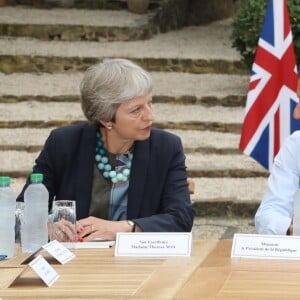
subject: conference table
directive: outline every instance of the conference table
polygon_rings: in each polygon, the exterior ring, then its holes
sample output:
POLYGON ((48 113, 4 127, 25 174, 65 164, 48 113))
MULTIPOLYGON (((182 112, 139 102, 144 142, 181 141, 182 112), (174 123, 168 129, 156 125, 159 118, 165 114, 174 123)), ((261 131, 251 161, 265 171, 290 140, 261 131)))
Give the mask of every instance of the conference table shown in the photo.
POLYGON ((0 262, 0 299, 156 299, 300 299, 300 261, 294 260, 282 260, 230 258, 232 240, 194 240, 193 244, 192 255, 188 257, 114 257, 114 247, 107 249, 72 249, 76 257, 64 265, 60 264, 46 252, 40 253, 60 275, 59 279, 49 288, 42 281, 26 263, 27 255, 20 252, 14 257, 0 262), (16 278, 12 284, 12 278, 16 278))

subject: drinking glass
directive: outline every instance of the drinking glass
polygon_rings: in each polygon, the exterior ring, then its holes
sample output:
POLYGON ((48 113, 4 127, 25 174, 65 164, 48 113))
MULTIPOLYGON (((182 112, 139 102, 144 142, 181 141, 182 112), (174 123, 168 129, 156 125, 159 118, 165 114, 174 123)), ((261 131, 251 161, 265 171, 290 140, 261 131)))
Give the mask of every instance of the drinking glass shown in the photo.
POLYGON ((51 230, 51 240, 57 240, 61 242, 76 242, 76 202, 73 200, 57 200, 53 201, 52 212, 51 225, 52 223, 51 230))
POLYGON ((24 202, 16 202, 15 217, 15 243, 19 243, 21 246, 21 229, 23 218, 24 206, 24 202))

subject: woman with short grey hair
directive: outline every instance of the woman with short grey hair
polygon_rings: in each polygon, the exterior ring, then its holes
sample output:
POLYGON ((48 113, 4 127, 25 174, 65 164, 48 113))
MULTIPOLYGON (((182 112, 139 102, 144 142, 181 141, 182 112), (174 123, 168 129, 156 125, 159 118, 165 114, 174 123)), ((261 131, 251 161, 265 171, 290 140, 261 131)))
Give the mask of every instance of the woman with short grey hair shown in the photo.
MULTIPOLYGON (((33 168, 33 172, 43 173, 50 198, 50 206, 53 199, 76 199, 77 221, 76 225, 78 241, 88 241, 98 238, 111 240, 116 238, 116 232, 174 232, 191 231, 194 217, 188 189, 185 161, 181 139, 175 135, 159 129, 152 128, 154 117, 152 105, 152 79, 149 73, 136 64, 126 59, 108 59, 87 69, 80 86, 82 109, 88 121, 53 130, 47 140, 33 168)), ((53 236, 60 241, 68 239, 68 232, 62 223, 53 236)), ((22 202, 24 190, 28 184, 28 180, 17 200, 22 202)))
POLYGON ((107 59, 102 63, 100 63, 89 68, 85 74, 80 86, 81 94, 81 101, 82 109, 87 119, 91 122, 97 124, 101 120, 113 120, 118 106, 123 102, 134 98, 152 93, 153 87, 153 83, 150 74, 137 65, 128 60, 122 59, 107 59))

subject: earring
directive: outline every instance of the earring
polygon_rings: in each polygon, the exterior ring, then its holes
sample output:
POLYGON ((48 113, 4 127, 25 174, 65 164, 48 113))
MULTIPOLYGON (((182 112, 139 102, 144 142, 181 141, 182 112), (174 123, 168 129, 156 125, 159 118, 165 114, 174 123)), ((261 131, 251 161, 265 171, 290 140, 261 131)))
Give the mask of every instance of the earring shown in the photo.
POLYGON ((108 131, 109 130, 112 130, 112 126, 110 125, 106 127, 108 131))

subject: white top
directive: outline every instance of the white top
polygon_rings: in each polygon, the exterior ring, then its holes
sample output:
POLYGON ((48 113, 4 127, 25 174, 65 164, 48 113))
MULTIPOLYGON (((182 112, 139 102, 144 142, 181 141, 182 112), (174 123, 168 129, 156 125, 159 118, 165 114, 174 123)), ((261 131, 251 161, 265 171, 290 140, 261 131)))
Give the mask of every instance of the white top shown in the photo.
POLYGON ((294 195, 299 186, 300 168, 300 131, 295 131, 292 135, 287 138, 274 160, 274 164, 271 171, 268 181, 268 186, 259 208, 255 216, 255 223, 256 229, 259 234, 286 234, 292 220, 294 203, 294 195))

